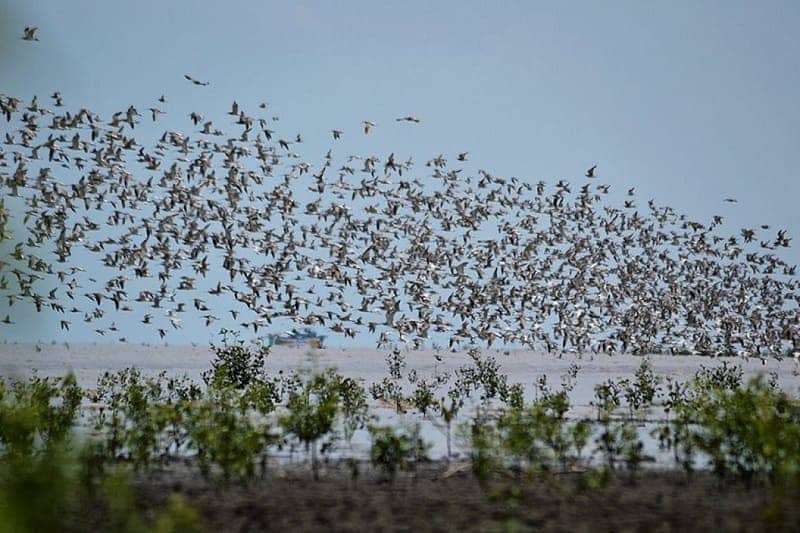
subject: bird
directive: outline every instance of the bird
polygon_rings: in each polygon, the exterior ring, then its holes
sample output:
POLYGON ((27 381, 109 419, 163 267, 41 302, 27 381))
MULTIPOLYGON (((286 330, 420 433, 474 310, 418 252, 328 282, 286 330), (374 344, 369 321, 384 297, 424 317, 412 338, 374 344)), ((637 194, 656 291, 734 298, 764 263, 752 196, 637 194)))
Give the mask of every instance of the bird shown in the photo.
MULTIPOLYGON (((416 349, 442 335, 453 349, 500 343, 551 352, 644 353, 662 351, 766 357, 800 349, 796 310, 800 295, 795 266, 780 255, 792 240, 788 227, 766 235, 771 226, 752 224, 729 235, 718 215, 709 224, 651 200, 637 208, 634 187, 621 200, 611 197, 608 185, 575 185, 564 179, 551 183, 470 171, 432 151, 424 167, 388 148, 378 153, 336 154, 331 150, 314 160, 293 151, 303 136, 280 128, 279 118, 250 117, 238 103, 230 107, 231 120, 216 125, 202 117, 215 111, 199 109, 176 119, 166 131, 135 127, 140 116, 134 105, 103 115, 86 108, 67 109, 56 91, 49 111, 35 98, 0 95, 0 112, 9 122, 0 148, 1 186, 19 208, 20 230, 9 238, 9 253, 0 260, 0 296, 7 305, 6 324, 21 305, 56 316, 62 331, 74 332, 82 322, 109 338, 122 327, 125 315, 140 317, 127 322, 165 338, 181 327, 199 336, 236 323, 254 336, 280 321, 328 329, 346 336, 370 335, 380 348, 400 343, 416 349)), ((366 136, 375 123, 363 121, 366 136)), ((467 161, 467 151, 454 159, 467 161)))
POLYGON ((336 141, 336 139, 340 139, 343 132, 339 130, 333 129, 332 132, 333 137, 336 141))
POLYGON ((156 121, 157 115, 161 114, 165 114, 165 112, 159 109, 155 108, 149 108, 150 112, 151 112, 152 120, 154 123, 156 121))
POLYGON ((23 33, 22 40, 31 41, 40 41, 36 35, 38 28, 36 27, 25 27, 23 33))
POLYGON ((409 115, 409 116, 400 117, 395 119, 396 121, 401 122, 405 122, 420 123, 420 119, 417 118, 409 115))
POLYGON ((372 128, 376 126, 376 123, 373 122, 368 120, 361 121, 364 126, 364 133, 365 135, 369 134, 369 133, 371 129, 372 128))
POLYGON ((184 74, 184 78, 189 81, 195 85, 200 86, 206 86, 210 85, 210 82, 202 82, 198 80, 187 74, 184 74))
POLYGON ((597 165, 593 165, 593 166, 589 168, 586 172, 585 177, 590 178, 594 178, 595 176, 595 174, 594 174, 597 167, 597 165))

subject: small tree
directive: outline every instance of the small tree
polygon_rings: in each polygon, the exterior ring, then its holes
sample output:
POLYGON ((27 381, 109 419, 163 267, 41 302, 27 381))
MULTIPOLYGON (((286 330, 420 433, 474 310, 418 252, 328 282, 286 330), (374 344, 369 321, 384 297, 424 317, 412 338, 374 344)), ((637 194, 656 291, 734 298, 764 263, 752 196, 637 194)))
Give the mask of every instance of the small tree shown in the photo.
POLYGON ((293 435, 304 445, 307 452, 311 451, 313 476, 316 481, 319 477, 318 472, 317 448, 319 440, 332 431, 339 410, 340 392, 339 386, 340 380, 338 375, 331 369, 324 373, 315 375, 309 379, 301 382, 299 386, 289 392, 289 398, 286 406, 289 411, 287 415, 280 417, 279 422, 286 433, 293 435))
POLYGON ((256 468, 256 458, 261 456, 263 469, 266 450, 273 440, 267 423, 254 423, 247 414, 247 406, 232 389, 217 389, 211 396, 195 403, 188 414, 187 421, 190 443, 197 454, 197 461, 202 474, 207 477, 211 474, 211 465, 216 465, 221 471, 226 483, 232 479, 247 480, 254 476, 256 468))
POLYGON ((425 444, 420 435, 419 423, 410 428, 396 429, 389 426, 371 426, 369 430, 373 440, 370 455, 372 465, 381 468, 389 480, 393 481, 398 471, 414 471, 416 463, 427 459, 427 450, 429 446, 425 444))
POLYGON ((452 394, 450 397, 450 405, 448 406, 445 398, 441 398, 436 407, 445 423, 446 435, 446 451, 447 455, 446 459, 449 464, 452 454, 451 446, 452 436, 452 423, 463 405, 463 400, 455 398, 452 394))
POLYGON ((240 338, 234 333, 225 330, 222 345, 210 345, 216 359, 211 362, 212 368, 202 374, 203 381, 210 387, 231 386, 239 390, 244 389, 253 381, 263 381, 267 379, 265 365, 265 360, 269 353, 269 347, 262 345, 255 348, 248 348, 240 338), (230 333, 235 339, 231 342, 228 337, 230 333))

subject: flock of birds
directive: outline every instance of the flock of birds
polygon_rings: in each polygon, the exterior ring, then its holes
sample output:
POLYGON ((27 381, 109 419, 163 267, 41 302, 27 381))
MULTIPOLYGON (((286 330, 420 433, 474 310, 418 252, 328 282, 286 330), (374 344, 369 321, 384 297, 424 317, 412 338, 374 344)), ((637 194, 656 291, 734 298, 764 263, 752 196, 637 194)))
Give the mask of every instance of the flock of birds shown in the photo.
MULTIPOLYGON (((303 137, 278 133, 278 117, 267 117, 265 102, 253 114, 234 101, 229 112, 232 134, 193 111, 187 131, 166 131, 151 142, 133 136, 138 123, 158 121, 163 95, 145 118, 134 105, 104 118, 87 108, 69 111, 56 91, 51 106, 0 94, 0 111, 7 122, 0 151, 0 223, 10 255, 0 260, 0 295, 10 306, 27 304, 56 315, 63 330, 77 321, 91 323, 99 335, 122 335, 116 323, 123 313, 133 314, 164 338, 191 313, 211 329, 231 321, 258 336, 282 319, 351 336, 368 332, 381 347, 400 342, 419 347, 436 335, 444 336, 453 350, 474 344, 515 345, 551 352, 664 352, 768 357, 800 356, 800 295, 795 267, 781 260, 776 249, 791 245, 786 231, 760 227, 744 228, 734 236, 721 233, 722 216, 703 224, 651 200, 641 205, 633 188, 616 205, 593 165, 579 181, 561 180, 552 185, 465 170, 467 151, 451 159, 439 154, 421 166, 392 154, 336 157, 332 151, 312 162, 295 152, 303 137), (24 213, 19 221, 9 213, 24 213)), ((376 122, 362 121, 364 136, 376 128, 376 122)), ((25 28, 23 39, 36 40, 36 28, 25 28)), ((333 129, 331 143, 340 143, 344 131, 333 129)), ((421 121, 412 115, 395 119, 413 125, 421 121)), ((208 84, 186 75, 192 85, 208 84)))

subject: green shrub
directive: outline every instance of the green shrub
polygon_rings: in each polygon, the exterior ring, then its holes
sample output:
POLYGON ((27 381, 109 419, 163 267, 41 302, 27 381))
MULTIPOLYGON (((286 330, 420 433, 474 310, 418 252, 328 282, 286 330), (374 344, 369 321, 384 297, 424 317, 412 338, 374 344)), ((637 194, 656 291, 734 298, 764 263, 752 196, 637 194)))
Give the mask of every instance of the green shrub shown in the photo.
POLYGON ((800 479, 800 401, 764 382, 763 378, 757 377, 744 386, 739 385, 735 374, 726 373, 724 379, 708 379, 705 373, 694 381, 687 399, 676 406, 676 417, 657 431, 663 448, 674 450, 684 468, 691 471, 697 458, 704 457, 714 472, 721 476, 731 476, 751 481, 758 480, 769 482, 800 479))
POLYGON ((653 461, 654 458, 644 455, 644 446, 636 427, 630 420, 616 421, 605 415, 600 421, 600 432, 596 440, 597 448, 596 452, 602 457, 605 468, 611 471, 618 470, 620 466, 624 465, 627 471, 632 475, 639 471, 641 464, 647 461, 653 461))
POLYGON ((194 403, 188 413, 186 420, 190 449, 196 453, 195 459, 204 477, 210 477, 214 465, 218 468, 225 482, 233 480, 245 481, 254 477, 259 458, 262 472, 265 468, 268 448, 275 440, 266 421, 257 422, 252 420, 247 411, 247 406, 234 389, 217 389, 208 397, 194 403))
POLYGON ((80 502, 80 488, 78 472, 64 446, 54 444, 36 454, 7 456, 0 461, 0 532, 21 532, 60 531, 65 530, 64 522, 75 514, 76 508, 80 502))
MULTIPOLYGON (((16 382, 9 386, 0 379, 0 433, 3 442, 0 457, 0 532, 85 531, 89 525, 120 531, 150 531, 148 522, 135 504, 130 477, 118 468, 110 475, 95 463, 98 459, 98 442, 81 443, 75 440, 73 427, 81 397, 81 392, 71 374, 61 379, 35 377, 26 382, 16 382)), ((158 531, 199 531, 199 521, 190 521, 198 516, 187 503, 177 501, 157 515, 156 526, 158 531)))
POLYGON ((414 470, 417 463, 427 459, 427 451, 429 447, 424 442, 420 435, 420 429, 418 423, 411 428, 395 429, 389 426, 371 426, 369 430, 372 437, 372 445, 370 451, 370 457, 372 465, 381 469, 389 480, 394 480, 398 471, 410 472, 414 470))
POLYGON ((436 406, 436 401, 434 391, 434 389, 430 383, 424 380, 418 380, 411 399, 414 406, 423 416, 426 416, 429 411, 436 406))
POLYGON ((368 408, 366 397, 366 391, 362 385, 356 380, 349 378, 339 376, 337 386, 340 399, 344 433, 345 439, 350 442, 356 430, 365 428, 369 419, 368 408))
POLYGON ((240 390, 246 388, 253 381, 267 381, 265 361, 269 353, 269 347, 264 345, 251 348, 246 347, 243 341, 234 336, 235 340, 231 341, 227 338, 230 332, 225 332, 225 336, 221 345, 212 345, 211 348, 215 355, 215 359, 211 363, 212 368, 201 375, 203 380, 209 387, 225 387, 230 386, 240 390))
POLYGON ((370 386, 369 391, 371 396, 374 400, 378 400, 393 404, 397 413, 405 413, 403 406, 406 398, 403 389, 396 380, 386 377, 379 383, 374 383, 370 386))
POLYGON ((456 379, 450 392, 451 396, 463 399, 469 398, 473 392, 480 391, 480 400, 486 402, 498 397, 505 402, 508 394, 507 376, 500 371, 500 366, 493 356, 481 357, 479 349, 470 348, 468 354, 472 360, 472 364, 463 366, 456 370, 456 379))
POLYGON ((444 397, 436 404, 436 408, 445 423, 446 435, 446 451, 447 455, 446 460, 449 462, 452 456, 451 444, 452 442, 452 424, 463 405, 463 400, 451 394, 449 397, 450 405, 448 406, 444 397))
POLYGON ((153 461, 164 461, 170 456, 182 451, 187 439, 184 419, 191 406, 201 395, 201 390, 187 379, 168 379, 163 372, 156 377, 144 377, 139 369, 127 368, 114 374, 106 373, 100 378, 93 400, 104 405, 94 414, 95 430, 103 436, 97 451, 110 462, 120 458, 128 460, 138 469, 148 467, 153 461))
POLYGON ((323 373, 314 375, 300 383, 299 387, 289 392, 289 398, 287 404, 288 414, 279 418, 279 422, 285 432, 293 436, 304 445, 307 452, 311 451, 314 478, 318 479, 318 465, 317 456, 319 440, 332 432, 340 407, 340 389, 341 377, 331 369, 323 373))
POLYGON ((623 394, 628 405, 630 417, 633 418, 635 412, 640 410, 649 408, 652 404, 654 399, 659 391, 661 380, 652 372, 652 362, 648 359, 644 359, 636 371, 633 380, 622 380, 623 394))
POLYGON ((54 446, 61 446, 70 433, 76 418, 82 394, 72 373, 61 379, 33 377, 29 380, 13 382, 10 386, 0 379, 0 457, 7 456, 28 457, 38 452, 45 451, 54 446))
POLYGON ((570 407, 566 391, 544 395, 529 405, 522 408, 513 408, 503 411, 494 420, 484 416, 473 420, 470 432, 473 468, 480 480, 497 473, 512 472, 519 476, 527 477, 550 472, 557 469, 567 470, 583 464, 583 452, 588 442, 591 431, 590 422, 583 420, 571 422, 565 417, 570 407))
POLYGON ((276 382, 268 379, 251 380, 243 391, 239 391, 242 409, 252 409, 261 414, 266 415, 274 411, 280 400, 279 387, 276 382))

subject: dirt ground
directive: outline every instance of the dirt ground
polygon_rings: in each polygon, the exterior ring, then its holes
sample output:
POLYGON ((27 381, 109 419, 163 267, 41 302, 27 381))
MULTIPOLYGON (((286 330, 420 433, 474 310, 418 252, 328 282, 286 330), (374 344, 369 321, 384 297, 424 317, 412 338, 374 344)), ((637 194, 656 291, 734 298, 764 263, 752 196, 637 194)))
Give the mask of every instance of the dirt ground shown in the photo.
MULTIPOLYGON (((422 466, 414 478, 403 475, 390 484, 367 465, 361 464, 358 478, 352 479, 352 468, 344 464, 328 467, 317 482, 313 480, 308 467, 299 465, 270 471, 267 477, 245 486, 234 484, 227 486, 206 482, 185 470, 174 468, 136 480, 139 503, 145 511, 160 507, 172 492, 179 492, 200 510, 207 531, 460 531, 800 531, 800 510, 796 507, 797 493, 777 498, 766 488, 749 488, 738 482, 721 483, 706 473, 696 473, 690 482, 683 473, 663 471, 645 471, 632 481, 626 476, 614 477, 605 488, 592 490, 581 488, 578 474, 564 474, 551 481, 530 483, 513 498, 508 483, 497 483, 482 488, 466 466, 432 463, 422 466)), ((98 531, 105 529, 102 513, 97 513, 86 527, 98 531)))

